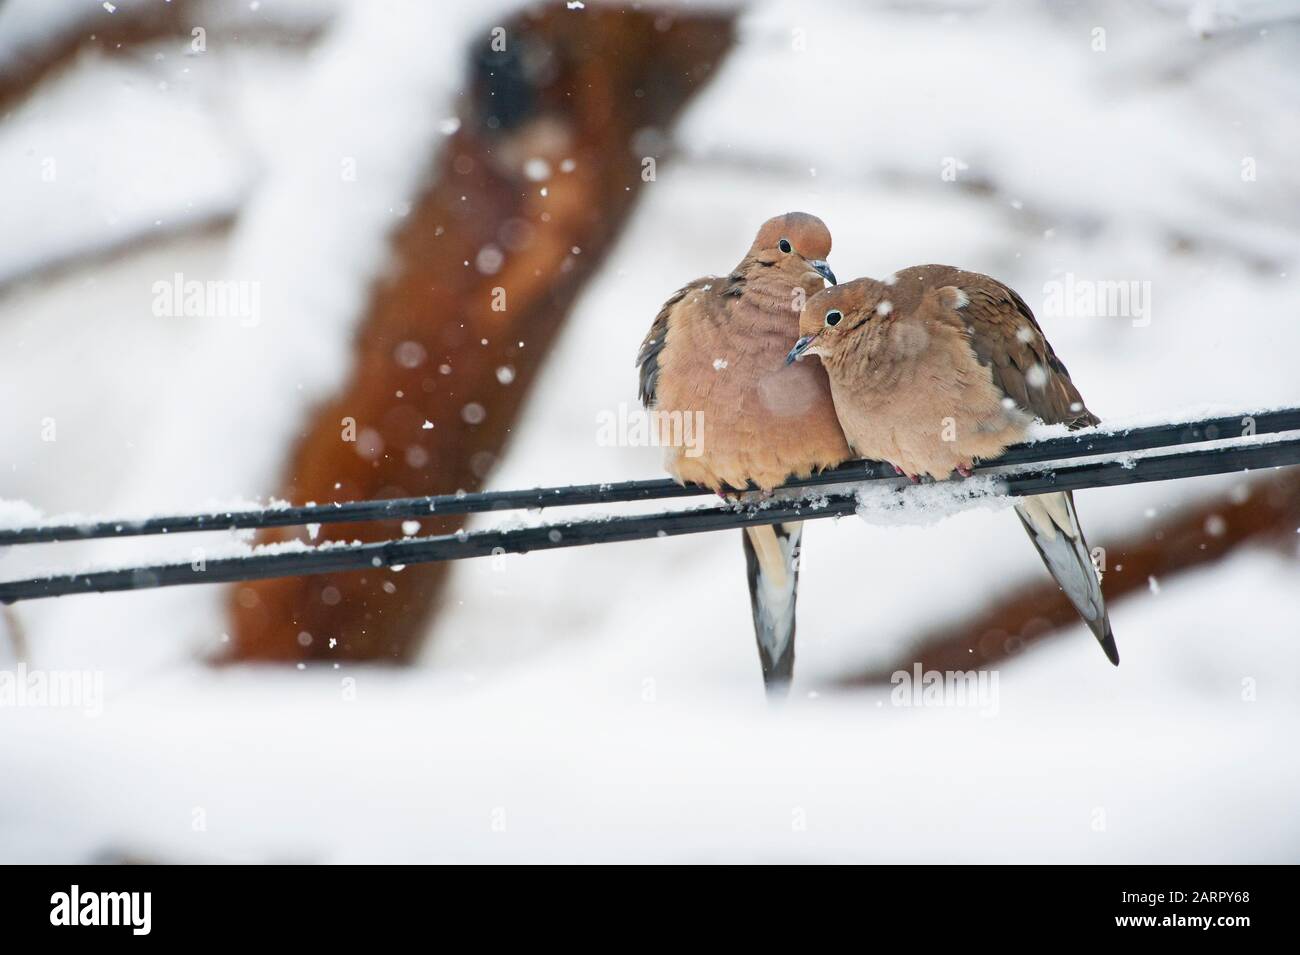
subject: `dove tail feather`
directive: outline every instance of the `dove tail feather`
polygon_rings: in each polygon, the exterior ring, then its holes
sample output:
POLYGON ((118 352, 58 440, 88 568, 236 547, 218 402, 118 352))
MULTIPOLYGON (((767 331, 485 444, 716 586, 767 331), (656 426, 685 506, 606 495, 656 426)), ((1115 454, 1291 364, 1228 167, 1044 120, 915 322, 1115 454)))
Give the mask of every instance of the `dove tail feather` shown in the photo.
POLYGON ((795 613, 798 579, 798 555, 803 526, 801 521, 778 525, 768 525, 745 528, 742 532, 754 629, 765 687, 770 698, 786 695, 792 677, 795 653, 795 613))
POLYGON ((1119 655, 1104 602, 1100 580, 1092 561, 1089 549, 1080 527, 1071 492, 1056 492, 1026 498, 1016 505, 1016 512, 1047 568, 1091 630, 1111 662, 1118 666, 1119 655))

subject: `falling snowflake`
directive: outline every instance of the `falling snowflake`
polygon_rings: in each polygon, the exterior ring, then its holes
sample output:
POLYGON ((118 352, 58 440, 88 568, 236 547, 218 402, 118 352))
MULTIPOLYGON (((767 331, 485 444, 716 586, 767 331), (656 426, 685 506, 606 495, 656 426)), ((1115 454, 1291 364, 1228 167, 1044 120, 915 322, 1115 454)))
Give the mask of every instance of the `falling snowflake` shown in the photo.
POLYGON ((394 358, 401 367, 411 369, 418 367, 425 361, 426 351, 420 343, 408 340, 399 344, 394 351, 394 358))
POLYGON ((504 257, 502 252, 497 246, 489 244, 481 248, 476 256, 475 265, 478 272, 485 275, 495 275, 503 265, 504 257))

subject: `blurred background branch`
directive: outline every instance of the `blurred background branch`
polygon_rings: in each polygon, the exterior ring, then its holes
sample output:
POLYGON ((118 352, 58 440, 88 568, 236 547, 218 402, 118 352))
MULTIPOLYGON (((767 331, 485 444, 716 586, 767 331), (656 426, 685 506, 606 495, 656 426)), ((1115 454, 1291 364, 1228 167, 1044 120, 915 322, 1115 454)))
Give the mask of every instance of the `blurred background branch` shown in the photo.
MULTIPOLYGON (((394 239, 394 262, 388 277, 374 288, 358 332, 355 368, 343 391, 315 413, 291 455, 284 497, 296 502, 397 497, 481 488, 504 449, 519 410, 576 296, 603 261, 644 186, 642 156, 661 155, 672 119, 709 78, 731 42, 730 16, 595 8, 579 20, 553 4, 506 23, 507 49, 474 57, 469 77, 473 95, 455 134, 440 148, 433 182, 394 239), (349 420, 356 422, 357 443, 339 440, 349 420)), ((426 630, 447 572, 443 565, 422 565, 401 574, 367 573, 277 579, 238 586, 232 597, 233 660, 308 658, 409 660, 426 630), (307 647, 298 637, 305 632, 317 637, 307 647)), ((348 528, 344 539, 381 540, 397 533, 449 533, 458 522, 434 519, 348 528)), ((264 532, 263 541, 293 539, 298 530, 264 532)))
MULTIPOLYGON (((211 47, 226 56, 245 51, 268 53, 306 51, 319 42, 334 12, 335 3, 248 4, 206 0, 122 0, 109 11, 101 4, 50 4, 35 0, 12 0, 0 5, 0 123, 37 124, 50 113, 57 114, 70 95, 79 95, 78 73, 101 73, 129 84, 150 82, 160 64, 205 56, 211 47)), ((178 233, 202 230, 214 238, 225 234, 238 212, 242 190, 230 192, 194 216, 161 202, 154 207, 165 219, 139 219, 117 228, 63 236, 61 241, 37 244, 31 255, 0 260, 0 296, 17 283, 42 282, 83 269, 102 267, 125 253, 150 245, 163 245, 178 233)), ((79 149, 97 152, 107 147, 88 130, 73 138, 79 149)), ((212 106, 219 108, 220 95, 211 97, 212 106)))

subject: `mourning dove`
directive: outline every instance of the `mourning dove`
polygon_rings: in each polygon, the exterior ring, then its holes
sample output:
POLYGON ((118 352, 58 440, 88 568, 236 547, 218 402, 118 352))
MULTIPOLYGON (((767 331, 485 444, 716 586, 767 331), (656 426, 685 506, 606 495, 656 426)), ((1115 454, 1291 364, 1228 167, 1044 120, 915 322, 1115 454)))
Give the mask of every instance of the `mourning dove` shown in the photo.
MULTIPOLYGON (((863 277, 812 296, 801 315, 799 337, 786 359, 791 362, 805 355, 818 355, 830 378, 837 416, 856 455, 889 463, 912 478, 924 474, 942 480, 956 471, 967 477, 974 461, 996 458, 1007 446, 1021 441, 1033 420, 1076 428, 1097 424, 1025 302, 1017 293, 992 278, 946 266, 928 265, 905 269, 883 282, 863 277)), ((1047 567, 1098 640, 1111 663, 1118 664, 1118 653, 1095 569, 1069 491, 1029 496, 1016 505, 1017 514, 1047 567)))
MULTIPOLYGON (((700 441, 691 447, 665 439, 665 468, 678 482, 702 485, 722 494, 733 494, 753 485, 767 492, 792 476, 803 476, 847 460, 851 454, 835 415, 825 371, 814 363, 789 367, 784 360, 804 302, 835 278, 825 260, 831 248, 831 235, 819 218, 794 211, 764 222, 747 254, 728 276, 700 278, 677 291, 660 310, 638 354, 641 402, 654 414, 664 439, 674 430, 683 435, 682 418, 699 422, 700 441)), ((746 528, 742 533, 754 626, 765 685, 772 696, 784 693, 793 672, 798 559, 803 522, 746 528)))

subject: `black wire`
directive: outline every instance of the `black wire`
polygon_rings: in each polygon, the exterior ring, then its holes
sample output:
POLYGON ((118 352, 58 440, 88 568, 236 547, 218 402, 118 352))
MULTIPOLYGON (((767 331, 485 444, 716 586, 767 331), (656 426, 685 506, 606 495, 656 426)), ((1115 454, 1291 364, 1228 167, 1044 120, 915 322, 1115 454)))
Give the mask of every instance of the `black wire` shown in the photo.
MULTIPOLYGON (((681 498, 712 493, 698 486, 681 486, 667 478, 600 484, 579 485, 274 508, 31 527, 0 530, 0 546, 35 543, 252 528, 415 519, 496 511, 681 498)), ((1191 422, 1147 426, 1111 433, 1091 430, 1011 447, 999 459, 976 466, 976 473, 1017 465, 1074 457, 1152 449, 1243 436, 1249 424, 1254 434, 1271 434, 1300 429, 1300 408, 1242 414, 1191 422)), ((877 462, 854 461, 786 485, 789 489, 896 477, 892 468, 877 462)))
MULTIPOLYGON (((851 494, 838 494, 794 501, 774 500, 758 506, 729 504, 683 511, 583 520, 509 530, 492 530, 363 544, 328 545, 309 551, 210 559, 199 569, 188 562, 0 583, 0 602, 94 592, 133 590, 198 583, 215 583, 347 571, 541 550, 707 532, 729 528, 847 515, 857 510, 856 497, 851 494)), ((1001 491, 1014 496, 1159 481, 1300 463, 1300 437, 1266 443, 1194 450, 1134 459, 1101 461, 997 475, 1001 491)))

